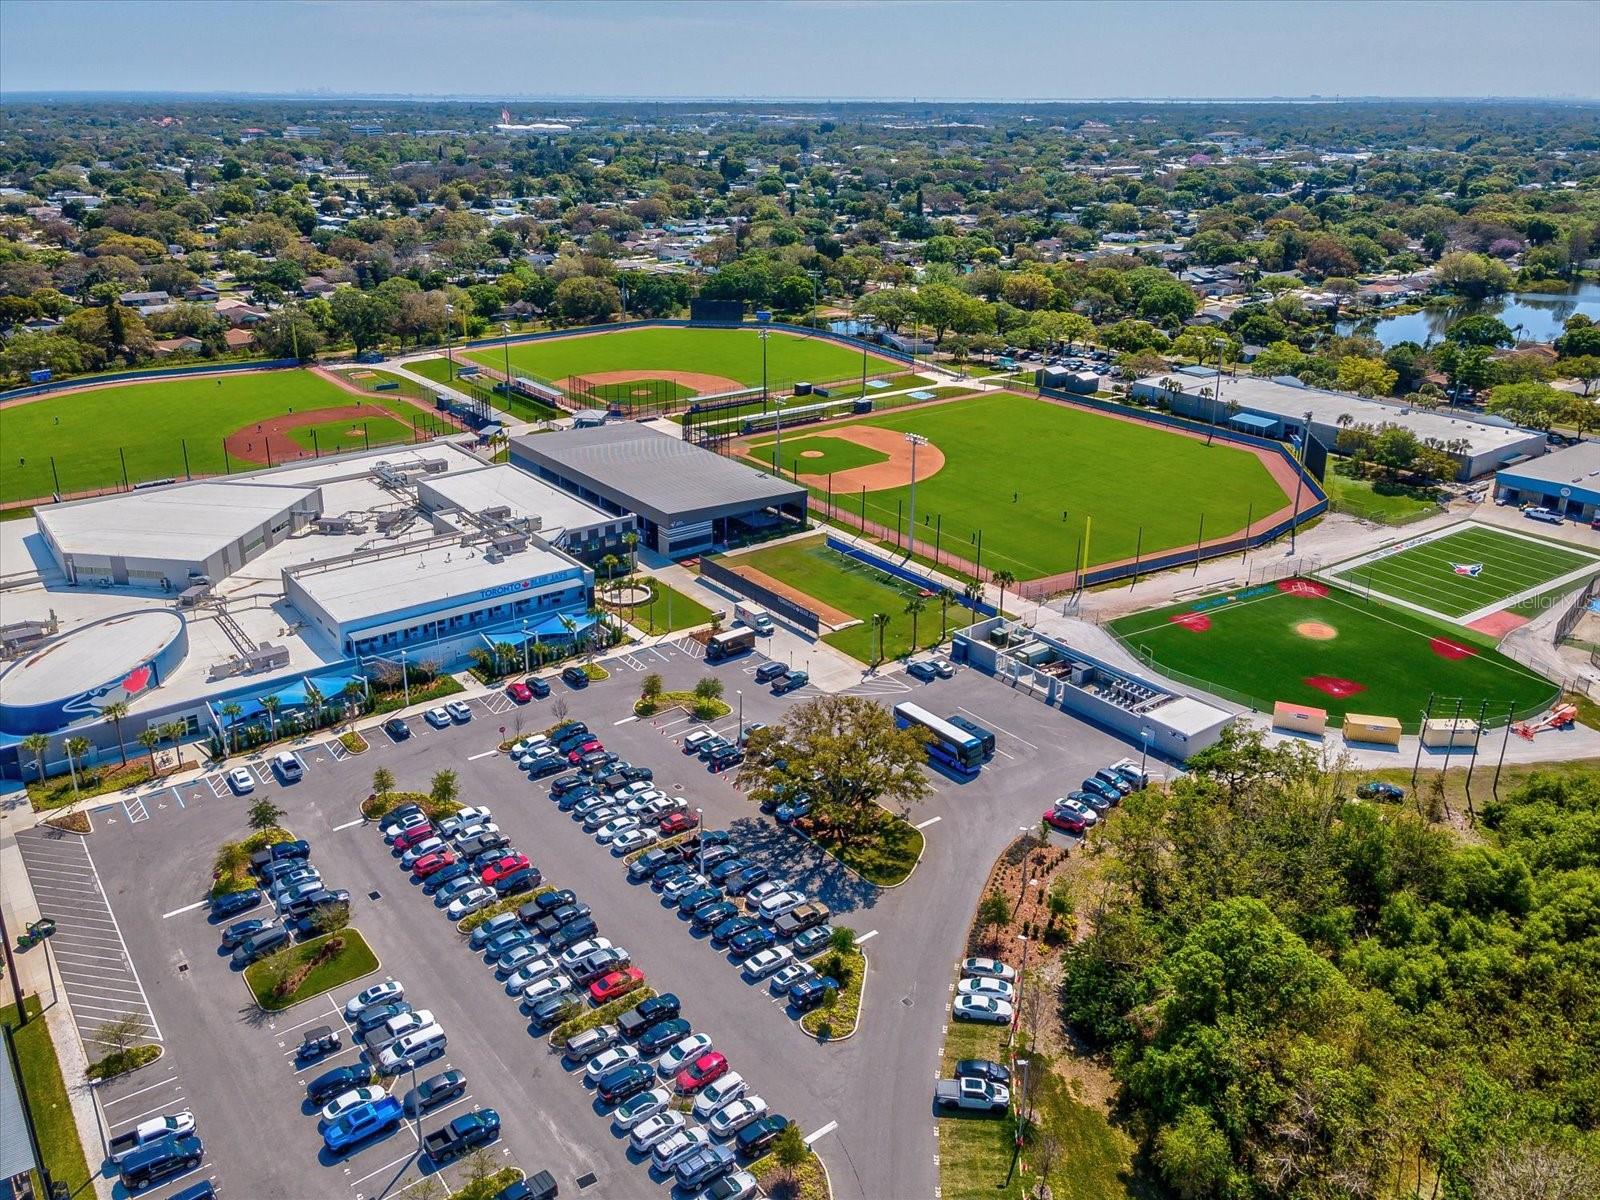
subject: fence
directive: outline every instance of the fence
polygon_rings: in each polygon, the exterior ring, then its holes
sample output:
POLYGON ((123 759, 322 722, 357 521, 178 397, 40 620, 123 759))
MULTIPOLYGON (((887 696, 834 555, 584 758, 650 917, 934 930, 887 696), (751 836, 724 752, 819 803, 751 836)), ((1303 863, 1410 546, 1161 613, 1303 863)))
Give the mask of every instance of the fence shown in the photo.
MULTIPOLYGON (((941 581, 877 554, 864 548, 829 535, 825 538, 827 547, 877 570, 936 594, 948 585, 941 581)), ((979 617, 990 617, 998 615, 998 611, 994 606, 982 601, 972 602, 958 591, 957 602, 974 611, 979 617)))
POLYGON ((234 361, 183 367, 149 368, 89 376, 70 377, 0 392, 0 403, 49 393, 54 391, 136 381, 181 378, 186 376, 281 369, 302 366, 300 360, 284 359, 234 361))
POLYGON ((1587 584, 1573 599, 1568 608, 1558 620, 1553 631, 1553 642, 1558 645, 1566 639, 1576 627, 1596 595, 1600 590, 1600 574, 1589 580, 1587 584))
POLYGON ((772 590, 733 571, 714 558, 702 557, 700 561, 700 572, 702 576, 760 604, 775 614, 813 634, 820 632, 822 623, 819 614, 772 590))

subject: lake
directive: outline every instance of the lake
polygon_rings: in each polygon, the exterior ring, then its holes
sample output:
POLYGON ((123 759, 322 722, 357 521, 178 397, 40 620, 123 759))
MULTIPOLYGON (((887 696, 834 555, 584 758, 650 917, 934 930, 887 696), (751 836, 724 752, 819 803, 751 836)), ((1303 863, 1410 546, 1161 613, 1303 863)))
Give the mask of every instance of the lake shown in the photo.
POLYGON ((1436 308, 1364 322, 1341 321, 1336 328, 1343 336, 1359 330, 1372 334, 1386 349, 1404 340, 1424 344, 1441 340, 1447 327, 1463 317, 1478 314, 1496 316, 1513 330, 1520 324, 1522 340, 1550 342, 1562 334, 1564 321, 1578 311, 1600 322, 1600 283, 1585 282, 1568 291, 1559 293, 1516 293, 1475 304, 1468 302, 1446 308, 1436 308))

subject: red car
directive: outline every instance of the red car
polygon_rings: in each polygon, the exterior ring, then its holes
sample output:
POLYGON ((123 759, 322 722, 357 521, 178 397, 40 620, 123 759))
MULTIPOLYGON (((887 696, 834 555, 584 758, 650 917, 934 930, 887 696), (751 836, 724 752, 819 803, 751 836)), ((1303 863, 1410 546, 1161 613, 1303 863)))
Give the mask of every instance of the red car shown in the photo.
POLYGON ((576 764, 587 754, 603 750, 603 744, 597 739, 590 738, 568 753, 568 762, 576 764))
POLYGON ((602 1004, 622 996, 644 983, 644 973, 637 968, 630 967, 609 973, 592 983, 589 989, 591 998, 595 1004, 602 1004))
POLYGON ((419 878, 426 878, 439 870, 456 862, 456 855, 450 850, 441 850, 423 856, 416 861, 413 866, 413 872, 419 878))
POLYGON ((395 839, 392 845, 395 850, 403 852, 429 838, 438 835, 435 828, 431 823, 418 826, 403 833, 395 839))
POLYGON ((663 836, 669 836, 685 832, 695 827, 698 823, 698 819, 693 813, 683 810, 679 810, 666 815, 659 823, 659 830, 663 836))
POLYGON ((530 861, 526 855, 518 854, 507 856, 488 866, 482 873, 482 880, 485 885, 491 886, 503 878, 530 865, 530 861))
POLYGON ((1046 810, 1043 816, 1043 820, 1054 828, 1075 834, 1083 834, 1087 829, 1088 825, 1070 811, 1052 809, 1046 810))
POLYGON ((526 683, 519 681, 514 681, 507 686, 506 691, 509 697, 514 701, 520 704, 526 704, 533 700, 533 693, 526 683))
POLYGON ((725 1074, 728 1069, 727 1059, 721 1052, 708 1051, 697 1058, 688 1066, 679 1071, 676 1077, 676 1086, 679 1092, 685 1094, 693 1093, 725 1074))

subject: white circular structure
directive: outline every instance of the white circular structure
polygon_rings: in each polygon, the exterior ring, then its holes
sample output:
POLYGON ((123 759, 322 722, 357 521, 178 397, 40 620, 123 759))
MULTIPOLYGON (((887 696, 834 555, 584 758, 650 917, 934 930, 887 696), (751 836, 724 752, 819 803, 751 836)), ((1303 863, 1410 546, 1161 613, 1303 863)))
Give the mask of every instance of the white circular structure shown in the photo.
POLYGON ((146 610, 104 618, 56 638, 14 663, 0 678, 0 731, 17 735, 52 732, 82 720, 97 718, 108 703, 133 699, 160 685, 187 653, 186 624, 178 614, 164 610, 146 610))

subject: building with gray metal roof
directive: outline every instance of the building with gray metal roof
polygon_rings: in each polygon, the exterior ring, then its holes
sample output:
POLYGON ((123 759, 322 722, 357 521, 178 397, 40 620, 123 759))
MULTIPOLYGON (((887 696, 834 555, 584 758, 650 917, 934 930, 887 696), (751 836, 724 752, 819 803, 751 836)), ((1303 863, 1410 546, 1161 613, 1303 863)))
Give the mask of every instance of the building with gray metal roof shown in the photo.
POLYGON ((808 493, 805 487, 636 423, 612 423, 603 426, 513 438, 509 452, 512 464, 610 511, 638 515, 642 544, 669 556, 694 553, 738 541, 750 534, 786 522, 805 523, 808 493))

